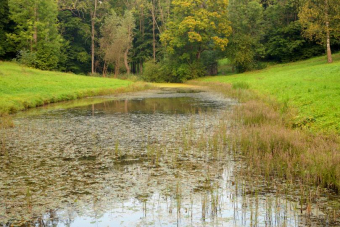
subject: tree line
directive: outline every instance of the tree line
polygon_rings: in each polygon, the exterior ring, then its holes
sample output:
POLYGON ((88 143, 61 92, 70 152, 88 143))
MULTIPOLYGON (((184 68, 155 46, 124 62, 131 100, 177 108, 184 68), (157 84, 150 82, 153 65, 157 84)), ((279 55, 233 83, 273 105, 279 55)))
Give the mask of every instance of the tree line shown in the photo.
POLYGON ((217 60, 228 57, 235 71, 240 72, 263 68, 268 61, 282 62, 295 61, 326 53, 328 57, 328 62, 332 62, 331 51, 340 49, 340 5, 337 0, 189 0, 0 0, 0 58, 4 60, 14 59, 23 64, 33 67, 48 70, 57 70, 82 74, 100 74, 104 76, 108 74, 131 73, 143 75, 146 80, 179 82, 208 74, 217 74, 217 60))

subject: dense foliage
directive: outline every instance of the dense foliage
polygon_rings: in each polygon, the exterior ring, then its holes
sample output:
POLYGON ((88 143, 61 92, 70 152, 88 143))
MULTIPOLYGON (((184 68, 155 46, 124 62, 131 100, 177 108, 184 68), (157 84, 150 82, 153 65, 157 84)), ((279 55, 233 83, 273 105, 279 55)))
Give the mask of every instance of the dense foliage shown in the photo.
POLYGON ((339 48, 340 7, 336 0, 214 0, 134 0, 130 1, 94 0, 1 0, 0 5, 0 59, 9 60, 15 59, 24 64, 36 68, 72 72, 80 74, 99 73, 105 75, 111 73, 132 73, 141 74, 145 80, 168 81, 179 82, 209 74, 217 74, 217 60, 227 57, 234 70, 239 72, 263 68, 266 61, 287 62, 312 57, 339 48))

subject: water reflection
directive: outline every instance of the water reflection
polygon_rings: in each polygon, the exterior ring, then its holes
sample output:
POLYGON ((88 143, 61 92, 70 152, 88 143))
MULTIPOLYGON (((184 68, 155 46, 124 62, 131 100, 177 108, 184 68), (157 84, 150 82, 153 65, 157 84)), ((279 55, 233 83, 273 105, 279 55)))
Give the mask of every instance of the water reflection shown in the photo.
POLYGON ((109 101, 97 104, 93 104, 92 113, 107 114, 126 113, 155 114, 153 113, 175 114, 179 114, 198 113, 198 111, 205 111, 213 105, 205 106, 201 106, 199 100, 189 97, 181 97, 179 98, 157 98, 143 99, 129 100, 127 99, 123 100, 119 100, 109 101))
POLYGON ((0 223, 5 226, 295 226, 308 224, 297 208, 297 204, 274 194, 263 194, 241 178, 236 177, 235 172, 242 167, 242 161, 237 161, 230 151, 228 144, 228 125, 227 116, 232 102, 210 93, 177 94, 169 93, 167 98, 165 94, 155 94, 151 97, 126 98, 87 105, 69 109, 58 109, 42 110, 44 114, 36 114, 17 117, 15 128, 0 131, 6 151, 1 155, 0 172, 0 223))

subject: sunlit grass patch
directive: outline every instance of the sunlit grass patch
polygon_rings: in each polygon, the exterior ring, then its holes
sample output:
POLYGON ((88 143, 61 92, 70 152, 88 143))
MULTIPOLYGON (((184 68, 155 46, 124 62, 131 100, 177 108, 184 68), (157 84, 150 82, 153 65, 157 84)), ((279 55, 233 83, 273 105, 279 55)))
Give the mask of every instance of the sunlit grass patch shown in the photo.
POLYGON ((132 85, 135 83, 117 79, 82 76, 66 73, 45 71, 24 67, 14 63, 0 62, 0 115, 3 114, 12 113, 29 108, 40 106, 45 104, 76 99, 90 96, 110 94, 121 92, 140 90, 145 84, 132 85))
POLYGON ((250 87, 250 85, 246 82, 236 82, 232 83, 232 88, 235 89, 249 89, 250 87))
POLYGON ((211 82, 220 82, 232 84, 233 88, 250 88, 256 91, 260 95, 269 97, 284 105, 282 111, 288 109, 295 109, 296 113, 293 121, 296 128, 304 128, 316 133, 320 132, 330 134, 335 132, 340 133, 340 67, 340 54, 334 54, 334 63, 330 64, 326 63, 325 57, 318 57, 303 61, 285 64, 274 65, 263 70, 225 76, 219 76, 203 78, 202 81, 211 82))

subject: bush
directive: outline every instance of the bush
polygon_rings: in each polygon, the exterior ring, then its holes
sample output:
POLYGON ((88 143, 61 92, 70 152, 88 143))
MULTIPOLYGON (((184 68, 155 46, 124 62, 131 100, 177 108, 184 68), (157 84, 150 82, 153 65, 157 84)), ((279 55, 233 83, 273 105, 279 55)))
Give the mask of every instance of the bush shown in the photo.
POLYGON ((26 66, 33 67, 35 67, 35 63, 37 58, 35 53, 25 50, 20 50, 17 55, 17 59, 16 57, 17 62, 26 66))
POLYGON ((149 82, 165 82, 165 78, 162 77, 161 68, 161 64, 159 63, 154 63, 152 60, 147 62, 144 65, 143 73, 142 75, 142 79, 149 82))
POLYGON ((177 68, 175 64, 173 70, 173 74, 176 79, 177 80, 173 82, 184 82, 188 80, 193 79, 200 77, 205 76, 206 69, 205 69, 204 65, 200 62, 195 62, 191 64, 180 64, 177 68))
POLYGON ((35 67, 39 69, 46 70, 53 70, 57 69, 58 64, 59 60, 59 55, 58 51, 46 45, 42 48, 41 48, 36 52, 37 54, 36 62, 35 63, 35 67))
POLYGON ((184 82, 188 80, 193 79, 204 76, 206 71, 204 65, 199 62, 195 62, 191 64, 184 63, 167 59, 161 62, 155 64, 153 61, 146 62, 144 66, 144 71, 142 77, 145 81, 160 82, 184 82))
POLYGON ((52 44, 46 43, 48 44, 42 44, 38 45, 37 51, 34 52, 25 50, 20 50, 18 54, 17 55, 17 59, 16 59, 19 63, 24 65, 27 66, 36 68, 44 70, 56 70, 59 62, 60 50, 57 46, 53 46, 52 44))

